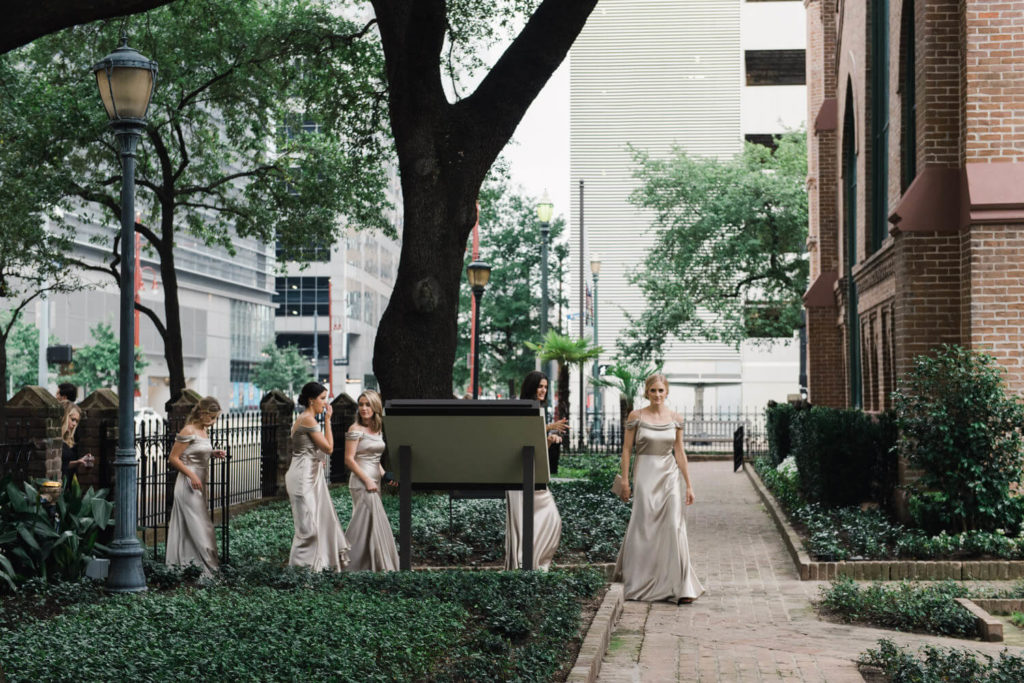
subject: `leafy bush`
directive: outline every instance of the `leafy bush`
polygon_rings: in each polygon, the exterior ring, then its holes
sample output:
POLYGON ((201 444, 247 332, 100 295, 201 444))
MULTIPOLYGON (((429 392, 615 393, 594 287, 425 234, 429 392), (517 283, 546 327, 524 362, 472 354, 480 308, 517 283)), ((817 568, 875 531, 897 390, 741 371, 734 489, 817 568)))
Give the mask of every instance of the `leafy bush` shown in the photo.
POLYGON ((0 481, 0 574, 9 588, 30 577, 73 580, 82 576, 88 563, 96 554, 108 550, 97 541, 99 533, 110 525, 113 505, 107 498, 106 490, 95 491, 91 488, 83 493, 75 476, 67 482, 54 504, 52 517, 34 485, 26 482, 19 488, 9 476, 0 481))
POLYGON ((1021 479, 1022 456, 1020 427, 1024 420, 1024 402, 1007 392, 1003 370, 992 356, 945 344, 932 356, 915 357, 913 368, 900 382, 894 398, 900 435, 899 452, 924 472, 911 489, 911 510, 918 524, 926 528, 937 524, 949 531, 986 530, 1021 526, 1022 505, 1010 498, 1010 486, 1021 479))
POLYGON ((773 466, 778 466, 784 459, 790 455, 791 447, 790 424, 796 409, 792 404, 769 401, 766 411, 766 427, 768 442, 768 457, 773 466))
POLYGON ((921 584, 903 581, 893 586, 878 583, 862 587, 850 578, 841 578, 822 588, 822 599, 820 606, 829 613, 845 622, 857 622, 906 631, 923 631, 928 633, 971 638, 978 635, 974 617, 954 599, 967 596, 968 592, 964 586, 953 581, 945 581, 932 584, 921 584))
POLYGON ((312 573, 306 569, 274 566, 268 563, 246 563, 225 567, 206 588, 110 597, 95 604, 70 605, 60 615, 44 620, 25 617, 0 632, 0 662, 9 680, 349 680, 372 681, 411 680, 548 680, 564 661, 566 642, 577 636, 580 622, 580 600, 594 596, 605 580, 595 569, 570 572, 470 572, 312 573))
POLYGON ((925 646, 919 651, 924 655, 922 659, 886 639, 878 640, 879 648, 869 650, 862 655, 861 663, 880 667, 893 683, 909 683, 939 681, 951 683, 990 683, 1024 680, 1024 658, 1003 651, 996 660, 987 655, 961 650, 925 646))
POLYGON ((821 503, 829 507, 857 504, 865 500, 873 500, 886 506, 895 481, 895 459, 890 453, 895 437, 892 416, 884 414, 875 418, 859 410, 841 410, 816 406, 806 410, 794 411, 790 425, 792 448, 800 475, 801 492, 808 501, 821 503))

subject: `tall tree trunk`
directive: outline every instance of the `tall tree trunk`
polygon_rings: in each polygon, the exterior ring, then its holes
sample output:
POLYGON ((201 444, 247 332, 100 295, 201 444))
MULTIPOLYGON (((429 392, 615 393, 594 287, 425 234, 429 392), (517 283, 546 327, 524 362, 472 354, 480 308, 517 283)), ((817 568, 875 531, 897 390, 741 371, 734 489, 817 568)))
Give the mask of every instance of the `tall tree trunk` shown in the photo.
POLYGON ((570 389, 569 366, 566 362, 559 362, 558 369, 558 401, 555 419, 569 418, 570 414, 570 389))
POLYGON ((170 397, 169 401, 178 400, 185 388, 185 379, 183 355, 183 345, 178 284, 174 256, 174 209, 173 204, 164 203, 162 207, 161 224, 161 234, 159 239, 149 238, 160 256, 160 271, 164 292, 165 328, 162 332, 164 347, 164 355, 168 370, 170 397))

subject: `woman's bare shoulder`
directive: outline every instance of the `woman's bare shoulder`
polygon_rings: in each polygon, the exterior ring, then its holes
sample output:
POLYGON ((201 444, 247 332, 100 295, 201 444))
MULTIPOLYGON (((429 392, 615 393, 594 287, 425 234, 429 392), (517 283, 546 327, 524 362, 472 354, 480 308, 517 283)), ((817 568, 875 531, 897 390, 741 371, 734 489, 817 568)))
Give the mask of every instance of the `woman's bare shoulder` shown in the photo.
POLYGON ((641 409, 635 409, 629 413, 627 417, 627 421, 639 420, 641 417, 641 409))
POLYGON ((181 436, 190 436, 198 434, 198 430, 196 426, 192 423, 188 423, 182 427, 178 434, 181 436))
POLYGON ((311 415, 303 414, 298 419, 296 422, 299 426, 314 428, 318 426, 315 418, 311 415))

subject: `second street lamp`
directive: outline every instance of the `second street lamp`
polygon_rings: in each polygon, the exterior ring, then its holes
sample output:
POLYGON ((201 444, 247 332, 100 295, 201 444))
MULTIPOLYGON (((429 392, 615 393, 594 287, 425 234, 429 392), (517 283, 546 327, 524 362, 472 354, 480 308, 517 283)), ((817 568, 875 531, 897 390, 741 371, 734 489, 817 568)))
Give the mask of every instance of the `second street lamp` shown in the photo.
POLYGON ((110 546, 110 564, 106 587, 113 592, 138 592, 146 589, 142 560, 143 551, 137 536, 137 469, 134 438, 134 406, 135 358, 134 337, 135 225, 134 194, 135 152, 140 137, 145 130, 145 119, 156 81, 157 65, 127 45, 127 35, 122 32, 122 44, 93 67, 101 98, 118 143, 122 171, 120 244, 121 249, 119 370, 118 393, 118 444, 114 461, 116 489, 115 514, 115 537, 110 546))
POLYGON ((473 381, 472 392, 474 400, 479 397, 479 339, 480 335, 479 328, 480 301, 490 277, 491 267, 486 263, 479 261, 473 261, 467 268, 467 275, 473 294, 475 302, 474 319, 473 358, 473 381))
MULTIPOLYGON (((593 432, 598 439, 602 439, 602 412, 601 389, 596 382, 599 377, 600 358, 596 357, 594 361, 593 369, 594 389, 594 410, 595 418, 593 432)), ((598 334, 598 283, 601 266, 601 260, 599 254, 593 253, 590 264, 594 284, 593 295, 593 317, 594 345, 598 346, 599 341, 598 334)))

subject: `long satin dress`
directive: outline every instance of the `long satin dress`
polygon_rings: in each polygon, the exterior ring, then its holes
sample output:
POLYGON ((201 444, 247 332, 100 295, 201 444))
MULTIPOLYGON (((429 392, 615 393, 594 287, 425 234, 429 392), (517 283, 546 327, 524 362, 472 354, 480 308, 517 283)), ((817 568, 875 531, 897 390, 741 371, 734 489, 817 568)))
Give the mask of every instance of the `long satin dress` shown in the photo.
POLYGON ((314 444, 309 435, 320 428, 295 425, 291 437, 292 458, 286 477, 286 488, 291 502, 295 531, 289 561, 289 565, 310 567, 315 571, 329 570, 340 571, 348 562, 349 546, 331 499, 325 476, 326 457, 314 444))
POLYGON ((180 472, 177 476, 173 496, 173 504, 168 525, 166 548, 166 564, 172 566, 184 566, 194 564, 202 569, 206 576, 219 569, 216 539, 210 513, 207 489, 209 481, 210 461, 212 446, 210 439, 193 435, 176 435, 175 441, 188 444, 181 457, 182 462, 204 483, 200 491, 192 488, 189 478, 180 472))
POLYGON ((385 446, 382 435, 351 431, 345 434, 346 441, 358 441, 355 458, 360 470, 377 484, 378 492, 368 492, 362 479, 352 472, 348 478, 353 507, 353 512, 346 534, 351 544, 350 561, 346 569, 353 571, 363 570, 378 571, 398 571, 399 560, 397 549, 391 527, 382 503, 380 492, 381 483, 380 462, 385 446))
MULTIPOLYGON (((562 525, 561 518, 553 497, 549 490, 534 491, 534 568, 547 572, 550 567, 560 542, 562 525)), ((522 491, 506 491, 506 532, 505 569, 509 570, 522 568, 522 491)))
POLYGON ((636 419, 627 422, 626 429, 635 428, 636 457, 634 477, 632 513, 618 557, 616 575, 622 575, 625 599, 643 601, 678 601, 683 598, 698 598, 704 591, 692 568, 688 548, 686 527, 685 482, 674 456, 675 431, 683 426, 675 422, 662 425, 652 424, 636 419))

